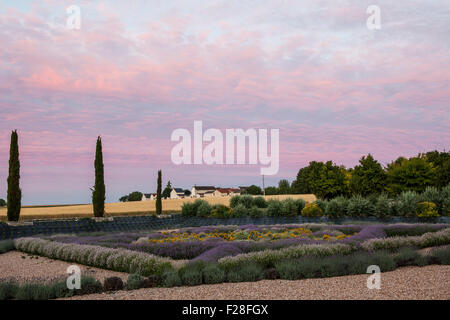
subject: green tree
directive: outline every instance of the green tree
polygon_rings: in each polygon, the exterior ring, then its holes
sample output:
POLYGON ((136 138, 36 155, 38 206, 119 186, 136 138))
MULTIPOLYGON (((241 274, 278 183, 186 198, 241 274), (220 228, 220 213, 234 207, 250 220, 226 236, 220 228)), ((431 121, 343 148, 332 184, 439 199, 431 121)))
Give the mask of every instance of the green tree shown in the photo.
POLYGON ((171 182, 169 180, 165 188, 162 193, 162 197, 165 199, 170 198, 170 194, 172 190, 171 182))
POLYGON ((161 170, 158 171, 157 186, 157 190, 156 209, 156 213, 157 215, 161 215, 162 213, 162 175, 161 170))
POLYGON ((442 188, 446 186, 450 183, 450 152, 445 151, 441 152, 435 150, 427 153, 423 155, 428 162, 432 164, 435 169, 436 176, 435 177, 435 187, 442 188))
POLYGON ((289 194, 290 192, 290 185, 288 180, 284 179, 283 179, 279 181, 278 188, 278 193, 281 194, 289 194))
POLYGON ((296 180, 293 181, 291 185, 291 192, 295 194, 310 194, 311 190, 309 184, 309 176, 311 169, 310 165, 307 165, 309 166, 300 169, 297 175, 296 180))
POLYGON ((22 194, 19 183, 20 177, 20 165, 19 156, 18 139, 17 130, 13 130, 11 134, 10 150, 9 167, 9 174, 7 180, 8 187, 7 194, 7 213, 8 221, 18 221, 20 216, 21 206, 21 202, 22 194))
POLYGON ((392 195, 397 195, 404 191, 414 191, 419 193, 424 191, 427 186, 432 186, 435 181, 435 170, 431 164, 427 161, 425 157, 413 157, 409 159, 400 158, 388 165, 387 170, 387 191, 392 195))
POLYGON ((369 154, 365 157, 364 155, 359 161, 359 165, 355 166, 351 173, 350 183, 350 187, 353 194, 359 194, 363 196, 367 196, 371 194, 378 194, 382 193, 385 189, 386 185, 386 174, 379 162, 375 160, 371 154, 369 154))
POLYGON ((128 195, 126 195, 119 198, 120 203, 121 202, 127 202, 128 200, 128 195))
POLYGON ((104 207, 105 209, 105 191, 104 174, 104 170, 102 150, 102 146, 101 137, 99 136, 97 140, 96 148, 96 152, 94 164, 95 170, 95 182, 94 186, 92 190, 92 198, 94 213, 94 217, 103 217, 105 212, 104 207))
POLYGON ((269 186, 271 187, 266 187, 265 190, 265 195, 274 195, 278 194, 278 188, 273 186, 269 186))
POLYGON ((328 199, 343 195, 349 195, 349 180, 348 173, 345 167, 336 165, 331 161, 327 161, 326 163, 313 161, 309 165, 308 174, 306 177, 306 183, 310 192, 314 194, 319 198, 328 199))
POLYGON ((0 207, 5 207, 6 205, 6 201, 4 199, 0 199, 0 207))
POLYGON ((133 191, 135 192, 131 192, 127 197, 127 201, 141 201, 142 199, 143 194, 142 193, 138 191, 133 191))
POLYGON ((253 185, 252 185, 247 188, 247 194, 254 195, 259 195, 263 194, 262 190, 259 186, 253 185))

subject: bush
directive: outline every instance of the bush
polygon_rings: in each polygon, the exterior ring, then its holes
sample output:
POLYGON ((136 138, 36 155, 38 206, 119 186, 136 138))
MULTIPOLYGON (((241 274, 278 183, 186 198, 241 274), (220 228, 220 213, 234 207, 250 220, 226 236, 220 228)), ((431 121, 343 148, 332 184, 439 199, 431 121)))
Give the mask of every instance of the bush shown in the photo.
POLYGON ((181 209, 181 213, 183 217, 192 217, 196 216, 197 212, 196 213, 197 207, 194 203, 184 202, 181 209))
POLYGON ((19 288, 19 286, 15 280, 8 280, 0 282, 0 301, 3 300, 12 299, 16 297, 17 292, 19 288))
POLYGON ((301 211, 302 211, 306 204, 305 200, 304 200, 300 198, 295 200, 295 203, 297 207, 297 213, 295 214, 300 215, 301 215, 301 211))
POLYGON ((353 217, 362 217, 366 216, 373 215, 375 211, 375 209, 371 202, 367 199, 366 199, 359 195, 358 195, 351 197, 348 203, 347 210, 348 215, 352 216, 353 217))
POLYGON ((6 240, 0 241, 0 254, 5 253, 9 251, 14 250, 14 241, 10 239, 6 240))
POLYGON ((220 204, 215 204, 217 205, 214 205, 211 212, 211 216, 215 218, 227 218, 231 217, 232 211, 231 209, 224 205, 220 204))
POLYGON ((215 284, 224 282, 226 278, 225 272, 215 264, 214 264, 206 266, 203 270, 203 274, 204 280, 206 284, 215 284))
POLYGON ((274 199, 272 199, 268 201, 267 212, 268 216, 273 216, 271 217, 279 216, 281 212, 281 201, 274 199))
POLYGON ((27 283, 19 287, 16 294, 16 299, 21 300, 47 300, 55 298, 54 293, 50 287, 44 284, 27 283))
POLYGON ((415 250, 411 248, 402 248, 395 254, 394 259, 395 262, 397 267, 410 266, 423 266, 427 264, 426 258, 420 254, 415 250))
POLYGON ((5 207, 7 204, 5 200, 4 199, 0 199, 0 207, 5 207))
POLYGON ((340 196, 333 199, 328 202, 327 207, 325 213, 326 216, 332 218, 337 218, 345 216, 347 213, 348 199, 342 196, 340 196))
POLYGON ((305 217, 318 217, 322 215, 323 210, 315 203, 309 203, 308 202, 301 212, 301 215, 305 217))
POLYGON ((174 270, 170 271, 169 271, 164 274, 164 280, 163 285, 166 287, 170 287, 181 286, 182 282, 180 277, 179 276, 178 271, 174 270))
POLYGON ((220 267, 227 271, 236 269, 251 263, 257 263, 266 268, 274 267, 276 263, 288 259, 294 259, 309 255, 314 256, 326 256, 338 254, 350 254, 355 249, 351 246, 346 244, 337 243, 335 244, 300 245, 276 250, 266 250, 241 254, 221 258, 218 262, 220 267))
POLYGON ((66 298, 70 297, 74 295, 74 290, 68 289, 66 280, 56 281, 52 286, 52 289, 56 298, 66 298))
POLYGON ((250 217, 254 218, 258 218, 263 217, 264 214, 263 209, 260 208, 256 206, 252 206, 249 210, 249 213, 250 217))
POLYGON ((133 290, 141 288, 144 282, 145 278, 142 276, 138 274, 130 274, 127 279, 126 286, 124 287, 128 290, 133 290))
POLYGON ((374 215, 378 218, 383 218, 391 215, 392 213, 390 204, 390 200, 386 194, 383 194, 379 195, 375 203, 374 210, 374 215))
POLYGON ((124 286, 122 279, 118 277, 109 277, 104 280, 104 282, 103 287, 105 291, 114 291, 123 290, 124 286))
POLYGON ((230 271, 227 275, 227 278, 229 282, 249 282, 256 281, 260 280, 264 278, 264 273, 262 267, 254 263, 250 263, 238 269, 230 271))
POLYGON ((75 294, 80 295, 97 293, 102 292, 102 287, 101 282, 90 276, 82 276, 81 279, 81 288, 79 289, 75 289, 75 294))
POLYGON ((232 215, 234 217, 244 217, 249 215, 249 209, 247 209, 243 204, 239 204, 233 208, 232 215))
POLYGON ((328 203, 328 201, 324 199, 317 199, 317 200, 313 202, 315 204, 319 206, 323 213, 324 211, 325 213, 328 203))
POLYGON ((446 216, 450 216, 450 184, 449 184, 441 190, 442 206, 442 215, 446 216))
POLYGON ((263 196, 255 196, 257 197, 253 198, 253 206, 255 206, 259 208, 265 208, 267 207, 267 203, 263 196))
POLYGON ((447 247, 438 249, 432 250, 431 255, 433 257, 437 260, 439 264, 446 265, 450 265, 450 248, 448 245, 447 247))
POLYGON ((284 200, 281 203, 281 216, 293 216, 297 215, 298 211, 298 207, 296 202, 292 199, 289 198, 284 200))
POLYGON ((411 191, 404 191, 397 197, 396 202, 395 209, 396 207, 396 214, 400 216, 411 217, 416 215, 416 210, 418 202, 419 204, 420 199, 419 195, 415 192, 411 191))
POLYGON ((432 186, 428 186, 425 190, 420 196, 421 201, 424 202, 431 202, 435 204, 437 208, 438 213, 442 215, 443 203, 444 199, 443 196, 442 198, 443 194, 438 188, 432 186))
POLYGON ((435 232, 426 233, 421 236, 397 237, 393 237, 382 239, 370 239, 365 241, 361 244, 362 248, 369 251, 380 250, 385 250, 394 251, 402 247, 418 247, 422 248, 436 246, 445 245, 450 244, 450 228, 449 228, 435 232))
POLYGON ((212 207, 208 202, 204 201, 198 206, 197 211, 197 216, 200 217, 206 217, 210 216, 212 211, 212 207))
POLYGON ((244 207, 248 209, 252 207, 250 206, 253 206, 253 202, 254 200, 253 196, 249 195, 244 195, 239 198, 239 204, 243 205, 244 207))
POLYGON ((264 273, 264 278, 270 280, 280 279, 282 277, 276 268, 268 268, 270 269, 266 269, 264 273))
POLYGON ((233 208, 238 205, 240 201, 240 196, 238 195, 233 196, 230 200, 230 207, 233 208))
POLYGON ((191 286, 198 285, 202 284, 202 271, 195 268, 188 268, 183 272, 181 276, 182 282, 185 285, 191 286))
POLYGON ((437 207, 435 203, 431 202, 422 202, 417 204, 417 216, 421 218, 430 218, 437 217, 439 216, 437 207))

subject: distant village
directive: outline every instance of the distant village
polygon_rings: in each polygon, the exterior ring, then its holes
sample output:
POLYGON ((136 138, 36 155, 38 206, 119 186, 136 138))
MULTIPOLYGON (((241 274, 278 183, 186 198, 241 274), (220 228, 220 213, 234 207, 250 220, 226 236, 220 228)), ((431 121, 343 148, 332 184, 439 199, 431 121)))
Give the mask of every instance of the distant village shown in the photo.
MULTIPOLYGON (((169 199, 197 198, 212 197, 218 197, 231 196, 238 195, 246 193, 248 187, 230 188, 225 188, 210 186, 195 186, 190 190, 185 190, 181 188, 172 188, 169 199)), ((142 201, 147 201, 156 200, 157 194, 155 193, 148 193, 142 195, 142 201)))

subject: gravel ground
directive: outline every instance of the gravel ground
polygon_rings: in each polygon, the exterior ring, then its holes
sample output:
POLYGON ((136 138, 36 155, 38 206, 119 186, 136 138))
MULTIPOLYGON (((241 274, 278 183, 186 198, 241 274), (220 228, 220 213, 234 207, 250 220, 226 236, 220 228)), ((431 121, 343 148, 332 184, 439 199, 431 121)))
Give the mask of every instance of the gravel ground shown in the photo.
MULTIPOLYGON (((54 260, 43 257, 30 256, 25 253, 15 251, 11 251, 0 255, 0 279, 11 278, 15 278, 18 282, 22 283, 30 281, 45 282, 57 278, 68 276, 67 271, 67 267, 74 264, 58 260, 54 260)), ((79 265, 82 275, 89 275, 101 281, 102 281, 107 277, 117 276, 126 281, 128 274, 79 265)))
POLYGON ((407 267, 398 269, 394 271, 381 274, 381 290, 367 289, 366 284, 369 275, 358 275, 317 279, 308 279, 295 281, 281 280, 265 280, 257 282, 241 283, 227 283, 215 285, 204 285, 192 287, 160 288, 142 289, 131 291, 121 291, 117 292, 73 297, 72 299, 95 300, 191 300, 195 299, 204 300, 232 300, 255 299, 277 300, 326 299, 384 299, 388 300, 395 299, 417 299, 450 300, 450 266, 443 266, 433 265, 424 267, 407 267))

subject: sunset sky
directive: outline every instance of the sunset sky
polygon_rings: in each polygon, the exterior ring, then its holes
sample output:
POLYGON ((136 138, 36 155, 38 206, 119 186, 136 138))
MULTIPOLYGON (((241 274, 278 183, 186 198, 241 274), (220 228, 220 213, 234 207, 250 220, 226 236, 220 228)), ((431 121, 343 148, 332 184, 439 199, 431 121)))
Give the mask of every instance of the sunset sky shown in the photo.
POLYGON ((424 151, 450 149, 450 4, 448 0, 411 1, 351 0, 308 1, 292 0, 130 0, 124 1, 0 0, 0 198, 6 198, 10 132, 16 128, 19 134, 23 204, 89 203, 93 180, 95 144, 98 134, 103 140, 107 202, 113 202, 130 191, 155 192, 157 170, 162 168, 164 185, 169 179, 173 186, 185 188, 202 184, 226 187, 261 183, 260 165, 227 166, 187 165, 175 166, 171 161, 171 132, 179 127, 192 131, 194 120, 202 120, 204 128, 260 128, 280 130, 280 169, 277 175, 266 177, 266 185, 274 185, 282 178, 293 179, 299 169, 313 160, 321 161, 332 160, 338 164, 354 166, 362 155, 370 153, 384 165, 399 156, 411 156, 424 151), (81 9, 81 30, 73 30, 66 27, 66 7, 77 4, 81 9), (381 8, 381 30, 368 30, 366 8, 373 3, 381 8))

